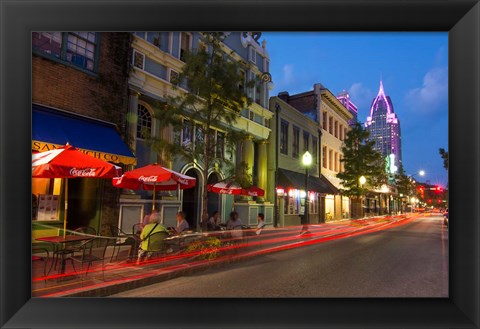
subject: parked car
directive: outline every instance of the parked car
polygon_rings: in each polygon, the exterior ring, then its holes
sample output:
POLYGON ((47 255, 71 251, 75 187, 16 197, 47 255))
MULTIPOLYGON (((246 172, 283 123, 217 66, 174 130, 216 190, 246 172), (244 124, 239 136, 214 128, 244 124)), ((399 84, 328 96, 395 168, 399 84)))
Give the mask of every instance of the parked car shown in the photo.
POLYGON ((445 224, 448 229, 449 224, 449 212, 448 208, 447 208, 444 213, 443 215, 444 219, 443 224, 444 222, 444 226, 445 224))

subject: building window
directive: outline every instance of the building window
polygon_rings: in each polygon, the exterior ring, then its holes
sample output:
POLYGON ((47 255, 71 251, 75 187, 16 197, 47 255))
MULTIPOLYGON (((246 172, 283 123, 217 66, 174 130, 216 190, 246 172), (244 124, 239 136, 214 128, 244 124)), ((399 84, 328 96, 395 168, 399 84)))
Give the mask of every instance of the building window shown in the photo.
POLYGON ((334 135, 337 139, 338 137, 338 122, 339 121, 335 120, 334 129, 334 135))
POLYGON ((204 132, 203 127, 199 125, 195 125, 195 143, 203 144, 204 146, 202 147, 205 147, 204 142, 205 144, 205 136, 204 132))
POLYGON ((254 112, 250 110, 249 113, 249 119, 252 121, 254 121, 254 112))
POLYGON ((322 149, 322 166, 325 168, 327 168, 327 148, 325 145, 322 149))
POLYGON ((309 150, 309 133, 304 131, 303 136, 303 142, 304 148, 304 152, 309 150))
POLYGON ((216 152, 216 156, 223 159, 224 158, 225 148, 225 134, 221 132, 217 132, 216 152))
POLYGON ((177 85, 179 82, 179 73, 171 69, 170 71, 170 75, 169 79, 170 83, 175 84, 173 85, 177 85))
POLYGON ((338 154, 336 151, 334 154, 334 168, 335 172, 338 172, 338 154))
POLYGON ((142 139, 148 138, 151 136, 152 128, 152 116, 150 111, 143 105, 139 104, 137 114, 138 112, 137 129, 137 138, 142 139))
POLYGON ((185 63, 185 57, 187 53, 191 50, 191 34, 184 32, 182 32, 181 35, 181 39, 180 56, 180 60, 184 61, 185 63))
POLYGON ((159 49, 163 51, 168 53, 169 52, 170 44, 170 32, 147 32, 146 35, 146 41, 152 44, 159 49))
POLYGON ((96 71, 96 66, 98 47, 98 40, 96 32, 32 32, 32 49, 38 53, 44 54, 72 64, 83 69, 90 71, 96 71))
POLYGON ((339 126, 339 138, 342 142, 344 138, 343 137, 343 126, 341 123, 339 126))
POLYGON ((331 150, 329 150, 329 164, 328 168, 329 170, 333 170, 333 151, 331 150))
POLYGON ((317 163, 318 151, 318 143, 317 138, 313 137, 312 138, 312 155, 314 163, 315 164, 317 163))
POLYGON ((135 50, 134 49, 133 58, 133 63, 134 67, 136 67, 142 70, 144 69, 145 63, 145 55, 135 50))
POLYGON ((161 33, 159 32, 148 32, 147 35, 147 41, 151 42, 154 45, 159 48, 160 48, 161 42, 161 33))
POLYGON ((261 102, 262 88, 262 84, 260 79, 256 79, 255 88, 255 102, 258 104, 263 106, 263 104, 261 102))
POLYGON ((292 151, 292 155, 294 158, 298 158, 299 154, 299 142, 300 130, 299 128, 294 126, 293 129, 293 136, 292 151))
POLYGON ((343 157, 341 153, 339 156, 339 172, 344 172, 344 164, 342 160, 343 160, 343 157))
POLYGON ((281 122, 280 133, 280 152, 283 154, 288 155, 288 129, 289 125, 287 121, 282 120, 281 122))
POLYGON ((323 111, 323 115, 322 120, 323 130, 327 131, 328 130, 327 125, 327 112, 325 111, 323 111))
POLYGON ((134 36, 135 35, 143 39, 146 39, 146 36, 147 32, 134 32, 134 36))
POLYGON ((333 135, 333 118, 331 115, 329 118, 329 133, 333 135))
POLYGON ((186 148, 191 148, 193 143, 193 126, 190 120, 184 120, 183 122, 182 141, 182 146, 186 148))
POLYGON ((256 51, 254 47, 250 47, 250 61, 254 63, 256 63, 256 59, 257 55, 256 51))
POLYGON ((344 140, 347 136, 347 129, 348 128, 344 127, 344 140))

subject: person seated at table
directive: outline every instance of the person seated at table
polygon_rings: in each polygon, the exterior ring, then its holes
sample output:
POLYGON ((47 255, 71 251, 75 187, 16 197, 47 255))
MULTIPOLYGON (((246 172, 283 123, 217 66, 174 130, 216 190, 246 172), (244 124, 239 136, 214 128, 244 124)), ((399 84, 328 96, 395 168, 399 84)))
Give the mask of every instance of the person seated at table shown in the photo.
POLYGON ((175 231, 178 235, 179 234, 189 229, 189 225, 185 218, 185 214, 183 211, 179 211, 176 216, 177 224, 175 231))
POLYGON ((266 225, 264 221, 264 215, 263 213, 259 213, 257 217, 258 223, 255 233, 258 235, 260 234, 262 230, 265 226, 266 225))
POLYGON ((230 217, 227 223, 227 230, 231 230, 231 237, 237 239, 242 238, 243 236, 242 227, 242 223, 239 217, 237 212, 234 211, 230 213, 230 217))
POLYGON ((155 209, 150 213, 145 215, 141 223, 141 228, 145 227, 147 224, 151 223, 151 221, 152 219, 158 222, 160 222, 160 214, 159 209, 155 209))
POLYGON ((158 232, 164 232, 168 234, 170 234, 169 233, 166 227, 158 222, 155 218, 156 217, 151 216, 150 219, 150 223, 144 226, 140 234, 140 245, 138 251, 138 261, 139 261, 144 257, 147 252, 149 244, 149 240, 148 240, 151 235, 158 232))
POLYGON ((211 231, 220 229, 219 225, 220 223, 220 215, 218 211, 214 211, 209 219, 207 223, 207 229, 211 231))

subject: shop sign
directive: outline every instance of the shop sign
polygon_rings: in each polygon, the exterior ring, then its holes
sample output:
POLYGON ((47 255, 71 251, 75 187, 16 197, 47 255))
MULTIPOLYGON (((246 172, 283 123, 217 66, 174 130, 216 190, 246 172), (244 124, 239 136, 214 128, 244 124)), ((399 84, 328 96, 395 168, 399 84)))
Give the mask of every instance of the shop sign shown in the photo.
MULTIPOLYGON (((89 150, 80 148, 76 148, 85 154, 86 154, 101 160, 109 162, 118 163, 122 163, 128 165, 132 165, 136 163, 136 159, 131 157, 102 152, 89 150)), ((55 144, 32 140, 32 150, 40 152, 48 151, 56 149, 66 145, 55 144)))

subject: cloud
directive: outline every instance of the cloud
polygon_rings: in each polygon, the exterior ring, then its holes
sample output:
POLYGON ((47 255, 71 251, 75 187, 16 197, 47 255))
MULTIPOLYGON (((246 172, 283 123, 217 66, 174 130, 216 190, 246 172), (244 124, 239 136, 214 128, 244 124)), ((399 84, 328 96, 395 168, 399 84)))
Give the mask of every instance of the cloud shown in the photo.
POLYGON ((445 104, 448 99, 448 71, 446 67, 438 67, 432 69, 426 73, 423 79, 423 84, 421 87, 412 89, 408 91, 406 96, 407 102, 416 112, 429 113, 434 112, 442 107, 439 105, 445 104))
POLYGON ((293 64, 287 64, 283 66, 283 71, 282 84, 285 85, 289 85, 295 82, 294 69, 294 68, 293 64))
POLYGON ((280 92, 287 91, 291 93, 292 91, 292 87, 295 86, 295 82, 297 79, 294 72, 294 64, 285 64, 279 71, 278 76, 273 77, 274 84, 274 88, 270 94, 271 95, 275 95, 280 92))
POLYGON ((347 90, 354 104, 358 107, 359 111, 368 111, 374 96, 373 92, 369 88, 365 87, 362 83, 357 82, 352 84, 352 86, 347 90))

